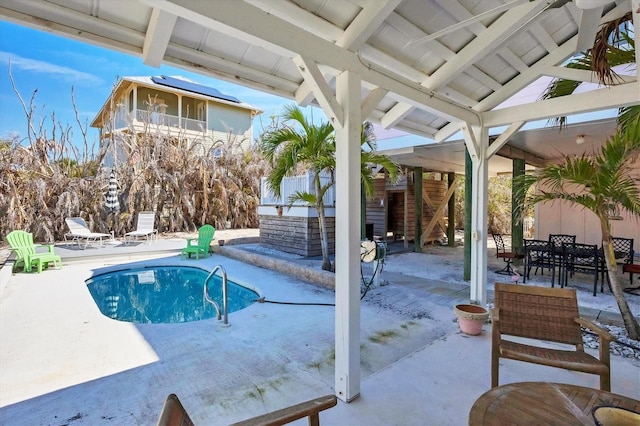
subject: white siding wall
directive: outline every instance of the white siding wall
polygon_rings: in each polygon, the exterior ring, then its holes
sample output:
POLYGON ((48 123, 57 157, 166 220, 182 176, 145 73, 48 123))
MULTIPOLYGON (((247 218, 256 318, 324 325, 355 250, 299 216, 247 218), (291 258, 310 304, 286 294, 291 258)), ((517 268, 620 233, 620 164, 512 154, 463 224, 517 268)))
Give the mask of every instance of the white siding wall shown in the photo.
MULTIPOLYGON (((567 234, 576 235, 576 241, 601 246, 601 232, 599 220, 592 212, 564 201, 557 201, 552 203, 542 203, 537 206, 536 223, 536 238, 546 240, 550 234, 567 234)), ((623 220, 615 220, 611 221, 613 237, 634 238, 634 251, 640 254, 640 219, 631 217, 622 213, 623 220)))

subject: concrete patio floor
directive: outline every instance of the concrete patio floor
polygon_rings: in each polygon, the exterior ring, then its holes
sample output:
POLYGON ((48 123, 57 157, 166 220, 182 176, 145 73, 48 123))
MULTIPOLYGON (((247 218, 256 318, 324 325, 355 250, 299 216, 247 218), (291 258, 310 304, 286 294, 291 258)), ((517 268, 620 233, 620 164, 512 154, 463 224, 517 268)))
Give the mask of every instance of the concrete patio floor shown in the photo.
MULTIPOLYGON (((255 288, 269 301, 316 303, 334 303, 333 291, 272 270, 265 269, 217 254, 201 261, 181 260, 177 254, 185 240, 176 238, 145 244, 76 250, 60 246, 55 249, 63 258, 63 269, 54 269, 38 274, 11 274, 7 263, 0 274, 0 423, 8 425, 45 425, 155 424, 167 394, 176 393, 197 425, 222 425, 232 423, 333 392, 334 380, 333 346, 334 334, 334 308, 329 306, 308 306, 258 303, 230 315, 228 328, 214 319, 182 324, 132 324, 111 320, 100 313, 83 282, 93 274, 116 268, 158 264, 190 265, 209 269, 220 263, 233 281, 255 288)), ((468 287, 384 271, 389 284, 373 289, 362 301, 361 320, 362 395, 351 403, 343 403, 320 414, 321 425, 465 425, 474 400, 490 388, 490 324, 485 324, 482 336, 469 337, 458 332, 451 306, 468 300, 468 287)), ((506 360, 501 363, 501 384, 524 381, 556 381, 598 388, 597 376, 506 360)), ((640 362, 612 355, 612 391, 640 400, 640 362)), ((238 250, 240 246, 226 246, 219 249, 238 250)))

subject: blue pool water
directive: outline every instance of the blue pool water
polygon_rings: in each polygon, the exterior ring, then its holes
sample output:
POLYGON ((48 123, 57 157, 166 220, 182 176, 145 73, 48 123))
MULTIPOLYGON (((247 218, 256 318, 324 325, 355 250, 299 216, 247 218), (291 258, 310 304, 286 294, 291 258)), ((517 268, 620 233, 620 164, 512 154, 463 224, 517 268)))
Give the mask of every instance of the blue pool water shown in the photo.
MULTIPOLYGON (((87 287, 102 314, 116 320, 137 323, 182 323, 217 317, 215 307, 203 299, 203 288, 208 272, 199 268, 176 266, 157 266, 115 271, 93 277, 86 281, 87 287)), ((257 293, 245 287, 227 280, 228 313, 240 310, 252 304, 259 297, 257 293)), ((222 278, 216 275, 209 280, 208 286, 209 296, 217 302, 222 310, 222 278)))

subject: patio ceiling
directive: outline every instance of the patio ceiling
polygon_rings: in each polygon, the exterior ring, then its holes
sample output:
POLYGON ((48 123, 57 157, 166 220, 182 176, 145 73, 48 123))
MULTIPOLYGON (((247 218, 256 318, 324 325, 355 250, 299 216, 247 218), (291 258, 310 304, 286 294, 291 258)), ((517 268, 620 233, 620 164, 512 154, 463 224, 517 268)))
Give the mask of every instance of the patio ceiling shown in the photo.
MULTIPOLYGON (((489 161, 489 174, 494 175, 512 172, 512 159, 523 159, 528 166, 540 167, 549 162, 558 161, 570 155, 588 154, 597 151, 615 131, 617 126, 617 120, 613 118, 568 125, 561 130, 556 127, 549 127, 520 131, 514 134, 506 145, 499 150, 489 161), (577 142, 578 135, 583 136, 583 141, 577 142)), ((388 150, 382 150, 398 163, 407 166, 418 166, 430 171, 465 173, 465 147, 463 139, 439 144, 435 143, 388 150)))
MULTIPOLYGON (((495 127, 567 114, 593 111, 640 103, 640 85, 633 75, 614 88, 573 95, 568 99, 541 102, 493 110, 499 105, 542 76, 568 76, 561 64, 576 52, 579 41, 594 31, 594 21, 605 22, 633 11, 637 33, 639 0, 600 1, 603 7, 584 10, 583 0, 398 0, 380 1, 358 0, 325 1, 313 0, 220 0, 209 2, 194 0, 48 0, 0 0, 1 18, 138 56, 147 64, 154 66, 166 63, 292 99, 302 106, 312 103, 322 106, 336 125, 341 126, 342 113, 334 98, 336 75, 345 70, 355 71, 362 79, 363 116, 388 128, 394 128, 440 141, 446 140, 459 130, 462 123, 495 127)), ((591 72, 572 70, 571 78, 587 81, 592 79, 591 72)))

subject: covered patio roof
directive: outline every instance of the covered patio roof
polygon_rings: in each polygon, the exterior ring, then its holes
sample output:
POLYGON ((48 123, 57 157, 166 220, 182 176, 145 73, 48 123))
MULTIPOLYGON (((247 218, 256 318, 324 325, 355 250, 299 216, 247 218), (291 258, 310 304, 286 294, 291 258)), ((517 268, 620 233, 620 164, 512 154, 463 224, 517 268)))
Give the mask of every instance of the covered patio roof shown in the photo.
POLYGON ((618 85, 558 98, 497 109, 502 103, 542 77, 563 77, 586 82, 594 80, 590 71, 564 69, 563 62, 592 45, 598 24, 632 14, 636 37, 640 32, 640 0, 387 0, 352 0, 330 1, 308 0, 137 0, 122 1, 80 0, 0 0, 0 18, 134 55, 153 67, 166 63, 291 99, 302 105, 316 104, 321 107, 336 130, 336 288, 335 391, 342 400, 350 401, 360 394, 360 232, 360 127, 364 119, 443 142, 461 130, 473 163, 471 236, 471 301, 482 304, 487 302, 486 220, 488 161, 529 121, 640 104, 640 84, 635 74, 623 77, 618 85), (488 129, 508 127, 491 145, 488 129))
POLYGON ((345 70, 356 72, 362 80, 363 117, 379 123, 386 128, 394 128, 441 141, 456 133, 463 122, 493 127, 569 114, 594 111, 639 103, 640 87, 635 76, 625 77, 617 87, 573 95, 571 99, 553 100, 494 110, 497 106, 543 76, 572 78, 581 81, 593 81, 592 72, 566 69, 560 65, 579 50, 578 43, 597 29, 597 24, 621 17, 631 11, 638 17, 639 0, 602 0, 598 9, 582 9, 580 0, 394 0, 384 1, 350 0, 321 2, 314 0, 260 0, 203 2, 196 0, 136 0, 125 2, 90 0, 0 0, 0 16, 4 19, 138 56, 148 65, 170 64, 291 99, 304 106, 312 103, 320 105, 334 123, 342 125, 341 111, 334 98, 336 76, 345 70))
MULTIPOLYGON (((489 175, 512 173, 512 159, 523 159, 528 166, 542 167, 546 162, 554 162, 571 155, 577 155, 594 152, 605 143, 608 138, 616 132, 617 119, 604 119, 568 125, 561 130, 557 127, 546 127, 538 129, 524 130, 515 133, 505 145, 489 161, 489 175), (582 135, 582 140, 577 139, 582 135)), ((443 172, 453 172, 464 175, 465 169, 465 140, 453 140, 445 143, 433 143, 396 149, 382 150, 383 153, 390 156, 399 164, 406 166, 421 167, 425 170, 443 172)), ((492 136, 489 140, 497 138, 492 136)))

